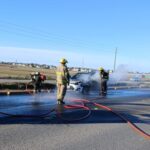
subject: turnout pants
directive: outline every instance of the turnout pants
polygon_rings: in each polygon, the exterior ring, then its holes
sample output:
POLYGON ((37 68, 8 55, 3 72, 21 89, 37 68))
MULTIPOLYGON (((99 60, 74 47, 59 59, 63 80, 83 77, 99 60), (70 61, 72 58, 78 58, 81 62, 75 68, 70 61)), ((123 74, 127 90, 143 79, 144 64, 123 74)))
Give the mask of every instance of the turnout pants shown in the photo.
POLYGON ((63 101, 64 97, 65 97, 67 89, 67 84, 57 84, 57 100, 59 101, 63 101))
POLYGON ((35 92, 41 92, 41 83, 39 82, 33 82, 33 85, 35 92))
POLYGON ((100 95, 107 95, 107 80, 106 79, 102 79, 101 81, 100 90, 100 95))

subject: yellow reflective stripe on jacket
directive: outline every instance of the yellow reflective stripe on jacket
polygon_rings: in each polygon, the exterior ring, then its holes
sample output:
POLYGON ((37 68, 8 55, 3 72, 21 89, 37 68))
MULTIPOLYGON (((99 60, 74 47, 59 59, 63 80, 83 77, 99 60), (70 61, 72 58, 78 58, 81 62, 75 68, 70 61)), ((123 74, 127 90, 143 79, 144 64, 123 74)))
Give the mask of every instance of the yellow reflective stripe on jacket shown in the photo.
POLYGON ((59 75, 63 76, 63 72, 56 72, 57 75, 59 75))
POLYGON ((56 72, 57 77, 56 81, 57 79, 57 83, 64 84, 68 83, 67 82, 66 78, 65 77, 63 72, 58 72, 60 71, 56 72))

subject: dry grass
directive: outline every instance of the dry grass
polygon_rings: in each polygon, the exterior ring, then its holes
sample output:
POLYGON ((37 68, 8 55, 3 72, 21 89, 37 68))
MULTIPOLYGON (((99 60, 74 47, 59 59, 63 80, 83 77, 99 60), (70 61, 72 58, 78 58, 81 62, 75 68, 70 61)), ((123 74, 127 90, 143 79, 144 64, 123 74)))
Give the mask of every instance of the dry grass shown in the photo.
MULTIPOLYGON (((56 78, 55 73, 55 69, 49 69, 33 68, 29 67, 15 66, 11 65, 1 64, 0 67, 0 78, 9 78, 24 79, 30 79, 30 73, 33 72, 40 71, 38 72, 44 73, 47 77, 47 79, 51 80, 55 80, 56 78)), ((75 74, 75 72, 70 72, 70 74, 75 74)))

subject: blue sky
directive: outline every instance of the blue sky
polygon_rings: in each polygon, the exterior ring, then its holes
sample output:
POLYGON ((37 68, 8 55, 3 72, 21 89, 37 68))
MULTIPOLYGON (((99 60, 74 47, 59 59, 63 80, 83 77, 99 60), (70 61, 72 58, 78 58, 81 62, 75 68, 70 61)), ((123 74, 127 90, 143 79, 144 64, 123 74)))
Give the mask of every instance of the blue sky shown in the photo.
POLYGON ((60 58, 63 57, 67 58, 69 62, 68 66, 81 66, 95 68, 102 66, 108 69, 113 69, 114 61, 114 55, 116 46, 118 50, 117 59, 117 66, 123 64, 128 66, 130 70, 150 72, 150 64, 149 60, 150 52, 150 10, 150 0, 0 0, 0 7, 0 61, 8 61, 29 62, 42 63, 57 65, 60 58))

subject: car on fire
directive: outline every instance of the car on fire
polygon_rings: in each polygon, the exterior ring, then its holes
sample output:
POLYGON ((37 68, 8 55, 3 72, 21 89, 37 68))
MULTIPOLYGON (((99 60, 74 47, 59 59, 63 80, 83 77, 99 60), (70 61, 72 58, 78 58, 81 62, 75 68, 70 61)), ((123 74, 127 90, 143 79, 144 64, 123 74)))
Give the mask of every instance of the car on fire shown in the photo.
POLYGON ((75 91, 79 91, 83 93, 86 92, 88 92, 89 91, 92 84, 92 80, 91 77, 92 73, 90 72, 80 72, 76 74, 71 77, 69 86, 67 87, 70 89, 75 91))

